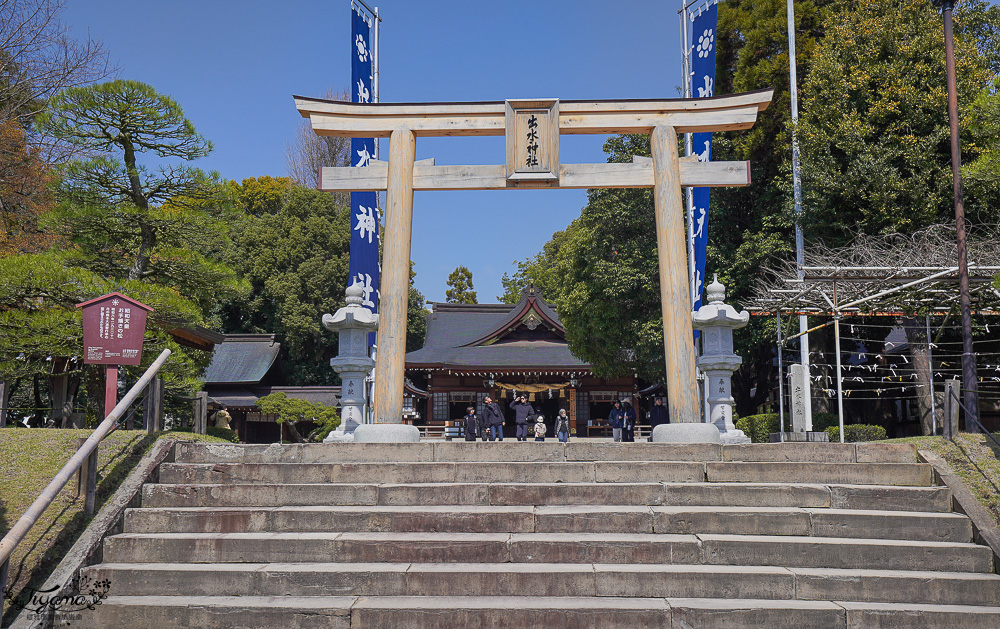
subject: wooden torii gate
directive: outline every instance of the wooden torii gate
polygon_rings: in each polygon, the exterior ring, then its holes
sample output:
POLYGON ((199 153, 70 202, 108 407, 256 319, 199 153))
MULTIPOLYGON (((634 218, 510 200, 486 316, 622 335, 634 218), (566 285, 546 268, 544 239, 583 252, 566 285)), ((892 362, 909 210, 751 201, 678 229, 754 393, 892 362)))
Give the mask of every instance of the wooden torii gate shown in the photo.
POLYGON ((371 160, 369 167, 323 167, 320 188, 327 191, 387 191, 374 402, 376 423, 401 423, 413 200, 414 190, 491 190, 519 188, 653 188, 669 409, 673 421, 700 422, 691 317, 682 186, 749 186, 749 162, 698 162, 697 157, 679 158, 677 134, 752 128, 759 113, 771 103, 772 89, 727 96, 695 99, 592 101, 561 101, 554 99, 509 100, 504 102, 398 103, 360 104, 296 96, 296 107, 320 136, 389 138, 389 162, 371 160), (627 133, 651 134, 651 158, 637 157, 630 163, 559 164, 559 135, 563 134, 623 134, 627 133), (433 159, 415 162, 415 137, 506 135, 506 163, 497 165, 435 165, 433 159))

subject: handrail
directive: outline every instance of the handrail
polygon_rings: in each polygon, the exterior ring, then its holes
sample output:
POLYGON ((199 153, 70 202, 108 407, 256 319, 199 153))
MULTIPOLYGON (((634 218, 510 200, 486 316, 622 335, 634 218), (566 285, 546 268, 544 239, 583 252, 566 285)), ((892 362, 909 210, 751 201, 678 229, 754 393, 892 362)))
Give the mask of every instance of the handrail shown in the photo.
MULTIPOLYGON (((17 546, 70 479, 96 450, 100 442, 115 429, 119 419, 155 376, 172 352, 168 349, 164 349, 139 380, 115 407, 57 474, 3 538, 0 542, 0 595, 6 586, 6 578, 9 558, 17 546)), ((3 609, 2 596, 0 596, 0 615, 3 609)))

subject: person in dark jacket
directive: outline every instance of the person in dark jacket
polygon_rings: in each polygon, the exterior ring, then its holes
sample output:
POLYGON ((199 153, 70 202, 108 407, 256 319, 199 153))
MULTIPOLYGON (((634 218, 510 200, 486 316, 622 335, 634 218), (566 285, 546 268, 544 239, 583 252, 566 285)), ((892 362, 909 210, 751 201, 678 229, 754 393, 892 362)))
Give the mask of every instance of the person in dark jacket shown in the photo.
MULTIPOLYGON (((658 397, 654 399, 654 404, 649 413, 651 432, 655 429, 656 426, 669 423, 669 416, 667 408, 663 404, 662 398, 658 397)), ((648 439, 652 440, 652 433, 648 439)))
POLYGON ((614 442, 620 442, 622 439, 622 423, 623 415, 620 401, 615 400, 611 411, 608 418, 608 423, 612 428, 614 442))
POLYGON ((622 442, 635 442, 634 432, 636 421, 636 412, 629 401, 622 402, 622 442))
POLYGON ((475 441, 479 428, 479 421, 475 411, 475 407, 467 407, 467 413, 463 420, 463 424, 465 441, 475 441))
POLYGON ((498 403, 488 396, 484 399, 484 414, 483 419, 484 423, 489 429, 489 440, 492 441, 496 440, 503 441, 503 427, 505 423, 503 415, 498 403))
POLYGON ((529 418, 533 418, 538 414, 534 408, 527 400, 526 396, 522 394, 513 401, 510 405, 511 410, 515 412, 516 436, 518 441, 527 441, 528 427, 529 418))

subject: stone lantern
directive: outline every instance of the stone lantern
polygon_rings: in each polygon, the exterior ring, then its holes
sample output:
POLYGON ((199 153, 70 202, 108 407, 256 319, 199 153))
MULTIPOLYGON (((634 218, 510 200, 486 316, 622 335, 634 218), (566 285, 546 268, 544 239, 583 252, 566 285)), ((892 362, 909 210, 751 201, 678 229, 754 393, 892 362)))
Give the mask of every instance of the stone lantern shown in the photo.
POLYGON ((338 332, 339 346, 338 356, 330 360, 331 367, 342 376, 341 397, 341 425, 327 436, 324 442, 354 441, 354 430, 363 421, 363 408, 367 402, 365 379, 376 363, 368 356, 368 334, 377 330, 378 316, 362 306, 363 286, 356 282, 345 290, 346 305, 334 314, 323 314, 322 323, 327 330, 338 332))
POLYGON ((724 303, 726 287, 717 281, 717 277, 706 288, 706 305, 701 306, 692 316, 693 327, 702 333, 702 354, 697 360, 697 366, 706 374, 705 385, 708 389, 709 421, 718 428, 723 443, 749 443, 750 439, 740 430, 736 430, 732 418, 732 408, 734 401, 731 391, 731 375, 742 364, 742 358, 734 353, 733 330, 747 326, 749 319, 748 311, 737 312, 735 308, 724 303))

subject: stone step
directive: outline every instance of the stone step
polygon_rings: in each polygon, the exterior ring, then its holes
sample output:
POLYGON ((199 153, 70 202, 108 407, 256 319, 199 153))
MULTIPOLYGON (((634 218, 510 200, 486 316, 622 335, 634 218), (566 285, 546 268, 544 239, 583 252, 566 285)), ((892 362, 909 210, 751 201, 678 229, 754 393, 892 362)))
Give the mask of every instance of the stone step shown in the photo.
POLYGON ((546 461, 550 462, 624 460, 663 461, 803 461, 849 463, 912 463, 917 461, 915 446, 908 444, 886 444, 864 443, 854 444, 818 443, 753 444, 720 446, 715 444, 611 443, 586 440, 575 440, 565 444, 553 441, 541 443, 508 441, 501 442, 424 442, 412 444, 274 444, 268 445, 232 444, 178 443, 176 450, 176 463, 317 463, 352 462, 515 461, 546 461))
POLYGON ((791 480, 802 483, 821 483, 911 486, 931 486, 933 481, 933 473, 930 464, 904 463, 809 463, 787 462, 707 462, 706 467, 706 481, 711 482, 762 482, 775 483, 791 480))
POLYGON ((255 483, 365 483, 376 477, 384 483, 476 483, 505 482, 510 483, 533 482, 696 482, 705 481, 704 462, 627 462, 603 461, 599 462, 465 462, 360 463, 194 464, 163 463, 160 467, 160 483, 227 483, 232 482, 255 483))
POLYGON ((101 564, 85 569, 83 575, 93 582, 108 578, 111 593, 117 596, 150 596, 165 592, 190 596, 209 596, 222 592, 253 596, 414 596, 475 596, 479 595, 518 596, 531 592, 535 596, 575 597, 588 596, 634 597, 676 597, 825 600, 962 605, 1000 605, 1000 576, 995 574, 870 570, 811 569, 755 566, 496 563, 492 564, 328 563, 273 563, 209 564, 164 563, 160 564, 101 564))
POLYGON ((616 506, 435 506, 330 506, 154 508, 130 509, 125 513, 124 532, 129 533, 235 533, 258 532, 395 532, 538 533, 602 532, 775 535, 971 542, 973 533, 970 519, 961 514, 870 511, 818 508, 616 506))
POLYGON ((801 483, 821 483, 908 486, 931 486, 932 470, 929 464, 902 463, 674 462, 652 461, 598 461, 594 462, 456 462, 366 463, 269 463, 255 464, 227 463, 205 464, 165 463, 160 466, 160 483, 353 483, 363 483, 377 477, 384 483, 504 482, 508 483, 557 482, 719 482, 774 483, 792 479, 801 483))
POLYGON ((108 596, 97 609, 74 613, 72 622, 55 619, 79 629, 134 626, 152 629, 183 626, 206 628, 265 627, 356 629, 393 627, 398 629, 512 627, 581 628, 611 627, 729 629, 759 627, 786 629, 849 627, 853 629, 928 629, 933 628, 981 629, 1000 625, 1000 607, 951 606, 809 601, 786 601, 743 599, 500 596, 384 597, 256 597, 108 596))
POLYGON ((194 533, 120 534, 104 540, 104 560, 112 563, 145 562, 191 562, 214 563, 245 562, 404 562, 493 563, 514 562, 553 563, 713 564, 856 569, 927 570, 950 572, 992 572, 992 553, 988 547, 948 542, 755 535, 575 533, 376 533, 354 532, 298 533, 194 533))
POLYGON ((455 505, 654 505, 702 506, 821 507, 910 511, 949 512, 952 504, 951 491, 945 487, 913 487, 764 483, 492 483, 337 484, 328 483, 302 484, 148 484, 143 487, 142 505, 150 507, 209 506, 354 505, 417 505, 432 504, 455 505))

